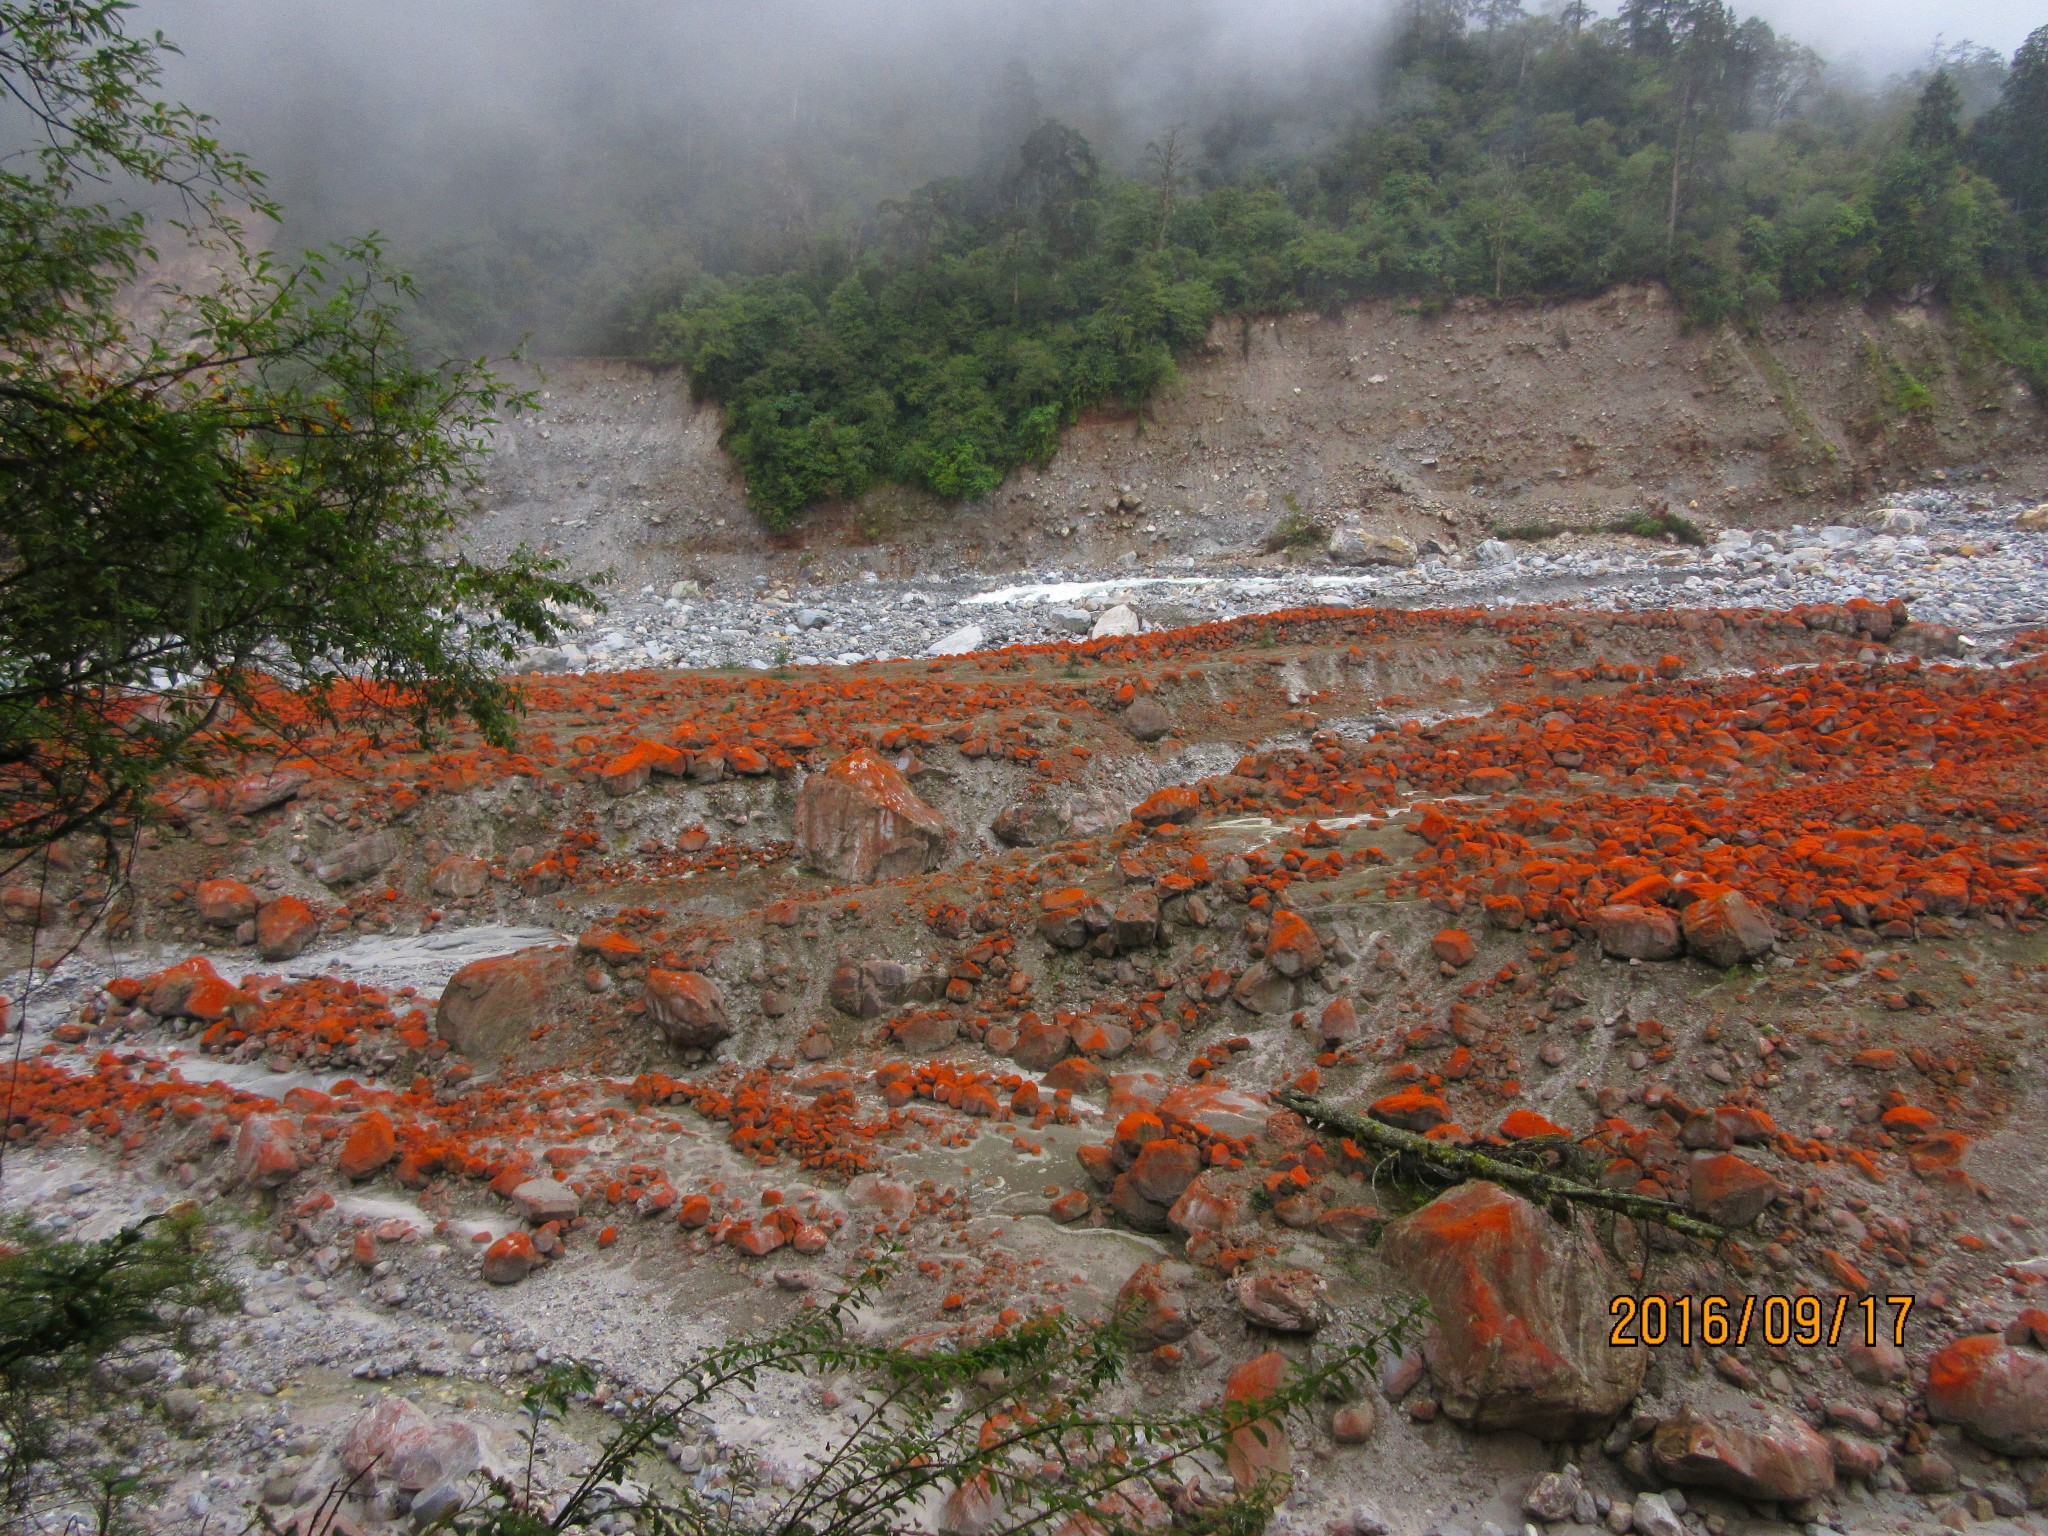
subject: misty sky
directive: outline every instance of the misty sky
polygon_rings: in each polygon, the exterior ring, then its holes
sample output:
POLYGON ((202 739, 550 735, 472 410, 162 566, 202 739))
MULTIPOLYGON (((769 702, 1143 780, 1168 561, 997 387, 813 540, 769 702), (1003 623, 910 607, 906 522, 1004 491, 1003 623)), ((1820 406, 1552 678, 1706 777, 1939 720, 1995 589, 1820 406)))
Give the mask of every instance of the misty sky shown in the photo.
MULTIPOLYGON (((224 140, 255 158, 288 213, 290 237, 318 241, 375 227, 390 235, 424 278, 457 273, 450 291, 525 296, 566 271, 593 293, 656 286, 679 249, 712 270, 744 269, 826 229, 859 227, 879 204, 937 176, 1001 174, 1025 133, 1048 114, 1071 124, 1126 170, 1167 126, 1185 127, 1211 173, 1229 178, 1318 149, 1374 105, 1376 49, 1403 0, 694 0, 139 0, 136 17, 184 49, 166 68, 167 92, 219 118, 224 140)), ((1924 63, 1937 37, 2010 50, 2048 17, 2046 0, 1737 0, 1845 67, 1838 78, 1870 84, 1924 63)))
POLYGON ((1938 35, 1951 42, 1967 39, 2009 55, 2031 30, 2048 23, 2048 5, 2037 0, 1859 0, 1765 0, 1745 7, 1738 1, 1737 9, 1752 9, 1775 26, 1803 40, 1831 59, 1860 59, 1877 72, 1897 67, 1901 61, 1915 61, 1938 35))

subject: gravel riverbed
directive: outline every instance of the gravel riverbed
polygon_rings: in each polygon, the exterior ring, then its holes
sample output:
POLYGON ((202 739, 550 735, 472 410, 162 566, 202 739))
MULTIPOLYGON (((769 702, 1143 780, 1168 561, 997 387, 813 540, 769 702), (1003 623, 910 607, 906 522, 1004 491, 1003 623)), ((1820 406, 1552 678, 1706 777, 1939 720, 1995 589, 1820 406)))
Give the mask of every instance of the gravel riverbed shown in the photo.
POLYGON ((1973 639, 2048 622, 2048 513, 1980 492, 1928 489, 1889 499, 1846 522, 1766 531, 1722 530, 1704 547, 1604 534, 1569 534, 1536 544, 1486 540, 1470 552, 1425 552, 1413 566, 1336 567, 1318 558, 1289 563, 1253 556, 1013 573, 1006 579, 969 575, 902 581, 867 572, 855 581, 791 587, 758 576, 749 590, 706 591, 693 582, 607 594, 607 612, 571 611, 562 642, 527 653, 525 666, 544 673, 616 670, 639 666, 775 668, 955 653, 1199 623, 1297 607, 1329 604, 1404 607, 1554 603, 1613 609, 1679 606, 1786 606, 1895 596, 1908 600, 1917 619, 1947 624, 1973 639))

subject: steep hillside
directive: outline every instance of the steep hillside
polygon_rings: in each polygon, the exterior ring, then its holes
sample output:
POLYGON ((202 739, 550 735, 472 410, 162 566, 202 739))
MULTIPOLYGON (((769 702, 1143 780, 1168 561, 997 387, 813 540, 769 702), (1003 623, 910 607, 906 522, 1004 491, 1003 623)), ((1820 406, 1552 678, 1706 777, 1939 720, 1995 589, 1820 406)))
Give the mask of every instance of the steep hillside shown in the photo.
POLYGON ((1667 505, 1713 524, 1788 526, 1931 473, 2038 478, 2048 435, 2041 408, 2007 369, 1989 361, 1934 308, 1831 305, 1778 312, 1757 336, 1684 329, 1661 289, 1632 287, 1583 303, 1519 307, 1464 305, 1431 317, 1386 302, 1352 305, 1339 314, 1219 325, 1176 389, 1142 413, 1084 419, 1046 471, 1020 471, 989 501, 955 506, 888 489, 849 506, 818 509, 790 535, 765 538, 718 443, 718 412, 692 405, 684 378, 623 362, 572 360, 544 365, 542 410, 504 430, 476 542, 491 551, 524 539, 556 549, 581 569, 612 568, 629 586, 693 573, 715 579, 763 570, 828 580, 865 567, 888 573, 1245 557, 1290 507, 1322 521, 1362 514, 1368 524, 1465 551, 1494 528, 1600 524, 1625 511, 1667 505))

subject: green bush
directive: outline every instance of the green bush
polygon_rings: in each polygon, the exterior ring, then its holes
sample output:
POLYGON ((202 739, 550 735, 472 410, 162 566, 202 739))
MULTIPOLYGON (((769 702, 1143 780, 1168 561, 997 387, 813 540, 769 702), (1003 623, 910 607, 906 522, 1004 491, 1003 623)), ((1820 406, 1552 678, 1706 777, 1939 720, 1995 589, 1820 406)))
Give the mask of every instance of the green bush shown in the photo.
POLYGON ((1387 50, 1380 109, 1313 156, 1257 179, 1192 193, 1160 168, 1150 181, 1103 172, 1087 143, 1056 123, 1035 130, 1001 187, 938 182, 887 208, 888 236, 864 249, 804 249, 780 272, 702 282, 660 319, 653 351, 690 369, 695 389, 726 407, 727 438, 762 517, 780 527, 817 501, 854 497, 886 478, 952 498, 983 497, 1020 463, 1046 461, 1064 427, 1098 404, 1142 409, 1219 317, 1329 307, 1362 296, 1400 297, 1427 314, 1463 295, 1507 300, 1594 295, 1621 281, 1665 281, 1693 323, 1752 326, 1778 302, 1933 294, 1976 306, 1994 351, 2038 380, 2043 331, 2037 305, 2021 301, 2048 244, 2008 203, 2039 183, 2048 126, 2048 28, 2028 43, 1986 130, 1964 135, 1956 89, 1937 71, 1911 103, 1829 96, 1810 54, 1715 0, 1675 0, 1582 28, 1530 16, 1475 33, 1429 8, 1417 12, 1387 50))
POLYGON ((185 1341, 195 1317, 236 1306, 238 1295, 221 1274, 208 1248, 203 1221, 196 1207, 185 1207, 96 1241, 71 1241, 50 1235, 21 1218, 7 1224, 0 1245, 0 1502, 19 1515, 46 1498, 108 1500, 115 1492, 98 1469, 59 1455, 59 1435, 76 1424, 80 1402, 94 1389, 96 1372, 139 1346, 185 1341))
MULTIPOLYGON (((636 1531, 672 1536, 855 1536, 928 1529, 929 1503, 951 1497, 971 1502, 978 1519, 961 1523, 994 1536, 1088 1528, 1108 1536, 1152 1527, 1148 1509, 1170 1510, 1175 1531, 1256 1536, 1287 1489, 1285 1476, 1265 1476, 1236 1488, 1223 1468, 1236 1445, 1257 1451, 1288 1421, 1355 1394, 1386 1349, 1400 1349, 1422 1315, 1419 1303, 1394 1309, 1355 1346, 1321 1350, 1268 1396, 1185 1410, 1107 1410, 1102 1399, 1125 1375, 1132 1341, 1126 1314, 1091 1325, 1056 1310, 986 1334, 909 1349, 861 1342, 851 1324, 874 1303, 889 1269, 878 1263, 855 1285, 779 1329, 702 1352, 623 1420, 565 1495, 549 1503, 533 1487, 531 1453, 520 1479, 486 1479, 470 1503, 441 1513, 434 1527, 471 1536, 546 1536, 625 1518, 636 1531), (861 1410, 790 1487, 753 1479, 740 1464, 735 1488, 704 1492, 666 1475, 655 1446, 777 1376, 851 1378, 860 1384, 861 1410)), ((545 1420, 561 1416, 593 1377, 578 1367, 554 1369, 525 1396, 529 1453, 545 1420)))

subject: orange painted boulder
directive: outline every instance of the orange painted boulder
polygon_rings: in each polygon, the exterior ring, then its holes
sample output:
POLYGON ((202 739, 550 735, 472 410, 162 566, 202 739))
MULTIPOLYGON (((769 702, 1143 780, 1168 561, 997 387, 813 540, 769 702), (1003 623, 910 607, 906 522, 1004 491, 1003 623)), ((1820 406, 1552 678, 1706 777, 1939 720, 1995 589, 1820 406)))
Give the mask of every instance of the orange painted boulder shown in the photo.
POLYGON ((1431 1366, 1445 1415, 1478 1430, 1519 1430, 1550 1440, 1583 1438, 1609 1421, 1633 1398, 1642 1381, 1646 1351, 1610 1348, 1607 1304, 1620 1282, 1597 1243, 1580 1226, 1561 1227, 1533 1204, 1490 1182, 1461 1185, 1386 1228, 1382 1252, 1400 1275, 1430 1301, 1439 1335, 1431 1366))
POLYGON ((945 819, 917 796, 899 772, 873 749, 859 748, 807 779, 799 792, 795 812, 796 843, 804 866, 842 882, 860 884, 902 877, 940 867, 950 846, 953 832, 945 819))

